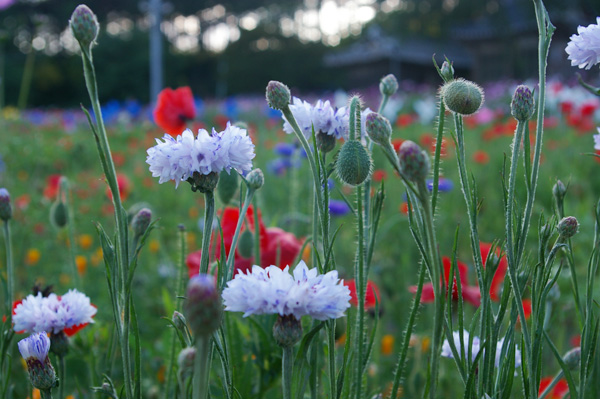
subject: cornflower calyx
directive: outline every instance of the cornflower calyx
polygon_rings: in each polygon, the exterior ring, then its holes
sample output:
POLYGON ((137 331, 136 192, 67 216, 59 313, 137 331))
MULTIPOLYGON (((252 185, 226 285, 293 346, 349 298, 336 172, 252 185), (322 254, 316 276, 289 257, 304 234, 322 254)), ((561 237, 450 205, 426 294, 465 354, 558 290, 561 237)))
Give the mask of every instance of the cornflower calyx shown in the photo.
POLYGON ((48 354, 51 344, 46 332, 38 332, 18 342, 18 347, 21 354, 27 365, 30 380, 34 388, 47 391, 58 385, 58 380, 49 358, 48 354))
POLYGON ((396 78, 393 74, 388 74, 381 79, 379 87, 380 89, 381 94, 385 96, 391 96, 397 92, 398 88, 398 82, 396 78))
POLYGON ((0 220, 7 221, 11 219, 12 215, 12 209, 9 191, 4 188, 0 188, 0 220))
POLYGON ((255 190, 260 189, 264 184, 264 175, 262 171, 262 170, 257 168, 249 172, 247 176, 246 177, 246 181, 248 185, 248 188, 255 190))
POLYGON ((484 96, 482 88, 473 82, 461 78, 459 79, 451 80, 442 86, 441 92, 444 103, 448 109, 455 113, 463 115, 468 115, 473 114, 479 110, 484 100, 484 96))
POLYGON ((511 103, 511 114, 517 121, 521 122, 525 122, 529 120, 533 115, 535 110, 534 103, 533 93, 527 86, 523 85, 519 85, 516 89, 513 96, 511 103))
POLYGON ((414 182, 424 181, 428 175, 430 170, 430 161, 427 153, 420 148, 417 144, 409 140, 403 142, 399 150, 398 154, 400 165, 402 171, 408 179, 414 182))
POLYGON ((280 82, 276 81, 270 81, 267 86, 266 91, 266 98, 269 106, 274 109, 278 110, 282 110, 290 104, 291 98, 291 94, 289 88, 284 84, 280 82))
POLYGON ((579 224, 576 218, 572 216, 569 216, 564 218, 558 223, 557 228, 560 237, 566 239, 573 237, 578 231, 579 224))
POLYGON ((390 142, 392 132, 392 128, 390 122, 384 117, 377 113, 373 112, 368 114, 366 118, 366 129, 367 133, 372 141, 380 145, 384 145, 390 142))
POLYGON ((96 16, 88 6, 82 4, 77 6, 72 15, 69 24, 73 35, 79 43, 81 47, 84 51, 89 51, 92 45, 94 44, 99 32, 99 24, 96 16))
POLYGON ((287 315, 283 316, 279 315, 273 327, 273 336, 277 344, 282 347, 290 347, 297 343, 302 337, 303 332, 301 322, 292 315, 287 315))

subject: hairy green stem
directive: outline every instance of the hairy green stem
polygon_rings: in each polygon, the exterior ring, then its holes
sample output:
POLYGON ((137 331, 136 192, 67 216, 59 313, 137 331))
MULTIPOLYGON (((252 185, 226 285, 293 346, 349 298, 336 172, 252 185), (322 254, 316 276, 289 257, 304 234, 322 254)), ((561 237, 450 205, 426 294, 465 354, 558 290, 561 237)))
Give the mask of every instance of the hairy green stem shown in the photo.
POLYGON ((66 374, 65 359, 63 355, 58 355, 58 373, 59 377, 58 392, 58 397, 60 398, 64 398, 64 389, 66 382, 66 374))
POLYGON ((282 363, 282 385, 283 399, 292 399, 292 387, 293 365, 293 356, 294 358, 293 350, 293 346, 288 346, 283 348, 282 363))
POLYGON ((200 267, 199 271, 202 275, 208 273, 209 263, 209 258, 210 244, 212 233, 212 226, 214 215, 214 195, 213 191, 208 191, 204 194, 205 198, 205 213, 203 233, 202 242, 202 251, 201 256, 200 267))
POLYGON ((434 157, 433 174, 433 185, 432 190, 431 201, 432 213, 435 214, 437 203, 438 194, 439 186, 439 181, 440 161, 445 119, 445 106, 440 94, 439 108, 438 121, 438 127, 435 151, 434 157))
POLYGON ((209 363, 208 365, 209 357, 209 338, 205 336, 198 336, 196 339, 196 347, 195 362, 193 380, 193 399, 206 399, 208 392, 208 381, 209 363))
POLYGON ((6 311, 7 316, 11 318, 12 312, 12 306, 14 299, 14 268, 12 256, 12 247, 10 225, 8 220, 4 222, 4 226, 5 247, 6 257, 7 279, 6 311))
MULTIPOLYGON (((235 252, 237 245, 238 238, 247 212, 250 204, 252 200, 255 190, 248 188, 245 197, 241 212, 238 218, 229 253, 227 257, 226 278, 225 282, 231 280, 233 277, 234 270, 235 252)), ((258 223, 258 210, 254 208, 254 224, 258 223)), ((255 264, 260 264, 260 259, 255 258, 255 264)), ((260 237, 255 237, 255 240, 260 240, 260 237)))
POLYGON ((51 390, 40 390, 40 395, 41 399, 52 399, 52 395, 51 390))
POLYGON ((364 350, 364 325, 366 286, 367 286, 366 277, 364 273, 364 229, 362 195, 362 186, 358 185, 356 193, 357 203, 358 245, 358 251, 355 274, 356 278, 355 284, 358 303, 357 325, 355 341, 355 348, 357 354, 356 359, 355 374, 356 388, 356 399, 361 399, 362 383, 362 377, 364 350))

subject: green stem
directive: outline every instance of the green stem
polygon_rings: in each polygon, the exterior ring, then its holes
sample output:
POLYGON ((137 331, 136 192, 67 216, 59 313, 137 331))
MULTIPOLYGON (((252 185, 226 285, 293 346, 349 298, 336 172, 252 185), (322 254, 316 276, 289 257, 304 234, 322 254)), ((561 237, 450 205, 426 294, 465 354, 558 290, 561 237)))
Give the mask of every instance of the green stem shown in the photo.
POLYGON ((336 367, 336 350, 335 339, 336 319, 331 319, 328 323, 329 330, 328 331, 328 340, 329 368, 330 390, 330 398, 337 399, 337 390, 336 367))
POLYGON ((67 230, 70 244, 69 247, 71 259, 72 269, 72 276, 75 286, 80 286, 79 275, 77 268, 75 251, 76 243, 75 239, 74 216, 73 208, 72 203, 72 198, 70 194, 70 189, 69 184, 67 179, 63 177, 60 181, 61 182, 60 189, 63 193, 59 193, 59 200, 62 200, 64 195, 64 200, 67 210, 68 219, 67 226, 67 230))
POLYGON ((283 347, 282 366, 282 383, 283 399, 291 399, 293 369, 293 346, 283 347))
POLYGON ((445 106, 440 94, 439 108, 438 121, 438 128, 435 152, 434 156, 433 179, 433 187, 432 191, 431 200, 432 213, 435 214, 436 209, 439 186, 439 182, 440 160, 445 118, 445 106))
POLYGON ((4 224, 5 249, 6 253, 7 277, 7 286, 6 309, 6 313, 10 318, 12 314, 12 306, 14 299, 14 268, 12 256, 12 248, 10 226, 8 219, 4 224))
POLYGON ((20 110, 22 110, 26 108, 32 80, 33 76, 35 62, 36 52, 32 47, 26 58, 25 64, 23 70, 23 75, 19 92, 18 100, 17 105, 20 110))
POLYGON ((358 245, 358 256, 355 273, 356 277, 356 284, 355 284, 358 303, 357 328, 357 333, 355 339, 355 344, 357 353, 355 370, 356 386, 356 399, 361 399, 362 383, 363 360, 364 354, 364 331, 365 299, 367 283, 364 273, 364 229, 362 195, 362 186, 358 185, 356 194, 357 202, 358 245))
POLYGON ((197 338, 196 346, 195 365, 193 379, 193 399, 206 399, 208 391, 208 375, 209 367, 208 362, 209 358, 208 354, 209 346, 209 337, 199 336, 197 338))
POLYGON ((213 191, 208 191, 204 194, 205 198, 205 213, 203 234, 202 245, 202 250, 200 266, 199 272, 202 274, 208 273, 209 263, 209 256, 210 244, 212 233, 212 226, 214 215, 214 195, 213 191))
MULTIPOLYGON (((185 261, 187 252, 186 237, 186 231, 184 226, 180 224, 178 233, 179 239, 178 269, 175 289, 176 299, 176 304, 175 309, 181 309, 182 296, 184 295, 184 277, 185 261)), ((168 399, 172 397, 171 388, 173 377, 173 372, 175 361, 176 347, 178 339, 177 338, 177 331, 173 329, 172 334, 168 367, 166 384, 164 394, 165 399, 168 399)))
POLYGON ((64 389, 66 382, 66 374, 65 359, 63 355, 59 355, 58 358, 58 372, 59 376, 58 395, 59 398, 64 398, 64 389))
POLYGON ((52 399, 52 395, 51 390, 40 390, 40 395, 41 399, 52 399))
MULTIPOLYGON (((233 277, 234 270, 235 252, 237 245, 238 238, 248 209, 253 197, 255 190, 248 188, 245 197, 241 212, 238 219, 235 231, 233 237, 232 242, 226 263, 227 267, 226 278, 225 282, 231 280, 233 277)), ((258 212, 256 208, 254 210, 254 216, 255 224, 258 223, 258 212)), ((255 260, 255 264, 260 264, 260 260, 255 260)), ((260 237, 255 237, 255 240, 260 240, 260 237)))

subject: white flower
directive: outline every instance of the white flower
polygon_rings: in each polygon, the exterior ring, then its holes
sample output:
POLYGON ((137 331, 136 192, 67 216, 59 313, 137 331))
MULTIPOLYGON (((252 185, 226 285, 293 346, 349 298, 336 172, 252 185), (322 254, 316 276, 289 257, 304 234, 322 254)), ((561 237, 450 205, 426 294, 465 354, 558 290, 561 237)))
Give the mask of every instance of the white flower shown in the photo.
POLYGON ((594 149, 596 150, 600 150, 600 126, 598 129, 597 127, 598 134, 593 135, 594 141, 594 149))
MULTIPOLYGON (((499 367, 500 362, 502 355, 502 350, 504 345, 505 339, 504 337, 498 341, 496 349, 495 366, 499 367)), ((515 368, 517 368, 521 366, 521 353, 517 346, 515 346, 515 368)), ((508 355, 509 345, 510 343, 507 343, 506 352, 508 355)))
POLYGON ((30 295, 21 302, 15 309, 15 315, 13 316, 14 330, 17 331, 36 332, 48 331, 56 334, 66 329, 88 323, 93 323, 92 317, 96 314, 97 310, 90 302, 90 300, 86 295, 75 290, 69 290, 69 292, 59 298, 56 294, 51 294, 47 297, 43 297, 40 292, 36 296, 30 295))
POLYGON ((282 270, 276 266, 270 266, 264 269, 258 266, 253 266, 252 270, 245 274, 240 271, 233 280, 229 281, 222 295, 227 311, 244 312, 244 317, 254 314, 266 314, 293 315, 299 320, 304 314, 319 320, 343 317, 344 312, 350 305, 350 291, 338 277, 337 271, 331 271, 323 275, 319 275, 316 268, 309 269, 302 260, 294 270, 292 277, 289 272, 289 266, 282 270))
MULTIPOLYGON (((294 96, 292 104, 289 105, 289 108, 293 115, 298 125, 304 136, 309 140, 312 136, 312 126, 313 108, 311 104, 294 96)), ((284 116, 282 116, 284 120, 283 130, 290 135, 294 132, 292 127, 284 116)), ((316 126, 315 129, 316 132, 316 126)))
MULTIPOLYGON (((462 342, 460 334, 457 330, 453 332, 453 338, 454 344, 459 355, 467 357, 469 353, 469 331, 463 330, 463 340, 462 342), (464 350, 463 347, 463 343, 464 341, 464 350)), ((471 357, 470 358, 473 362, 481 349, 481 343, 479 337, 475 336, 471 339, 473 340, 472 345, 470 348, 471 357)), ((502 355, 502 351, 505 341, 504 337, 498 341, 496 347, 495 362, 495 366, 499 367, 500 362, 502 355)), ((454 354, 453 354, 448 340, 443 341, 441 356, 443 357, 454 358, 454 354)), ((515 368, 521 367, 521 353, 517 346, 515 349, 515 368)), ((509 348, 507 345, 506 350, 508 354, 509 348)))
POLYGON ((48 337, 46 331, 42 332, 36 333, 18 342, 18 347, 23 359, 27 360, 31 358, 36 358, 39 362, 44 363, 47 357, 50 347, 50 340, 48 337))
POLYGON ((225 170, 229 173, 232 168, 243 174, 252 169, 252 160, 254 156, 254 145, 247 134, 246 130, 233 126, 228 123, 226 129, 222 132, 218 132, 213 128, 211 135, 204 129, 199 129, 196 139, 188 128, 175 139, 165 133, 163 141, 157 140, 157 145, 148 149, 146 163, 150 165, 149 169, 154 177, 159 177, 159 184, 170 180, 174 180, 177 188, 181 181, 185 181, 196 172, 207 175, 213 172, 218 173, 225 170))
POLYGON ((600 17, 597 17, 597 23, 588 25, 587 27, 579 26, 577 35, 572 35, 568 44, 565 50, 568 54, 568 58, 571 62, 572 66, 577 66, 588 70, 594 65, 600 63, 600 17))

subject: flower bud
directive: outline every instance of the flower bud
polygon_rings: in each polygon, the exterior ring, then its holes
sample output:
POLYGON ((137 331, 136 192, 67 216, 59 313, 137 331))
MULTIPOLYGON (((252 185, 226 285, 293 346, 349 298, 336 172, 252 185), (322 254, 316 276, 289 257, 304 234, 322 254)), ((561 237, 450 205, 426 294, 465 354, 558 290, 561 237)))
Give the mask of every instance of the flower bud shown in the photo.
POLYGON ((248 183, 248 188, 251 189, 255 190, 259 189, 263 186, 264 182, 264 175, 262 171, 262 170, 257 168, 250 171, 246 177, 247 185, 248 183))
POLYGON ((557 181, 553 187, 552 190, 553 195, 558 203, 562 202, 567 190, 563 182, 559 180, 557 180, 557 181))
POLYGON ((88 6, 81 4, 74 11, 69 22, 70 27, 74 37, 76 38, 83 50, 89 50, 94 43, 98 35, 99 29, 99 24, 96 16, 88 6))
POLYGON ((398 82, 396 78, 393 74, 388 74, 381 79, 379 87, 380 89, 381 94, 385 96, 391 96, 397 92, 398 88, 398 82))
POLYGON ((511 114, 517 121, 524 122, 528 121, 532 117, 535 110, 534 103, 533 93, 527 86, 523 85, 519 85, 516 89, 513 96, 511 103, 511 114))
POLYGON ((444 80, 446 82, 450 81, 454 79, 454 69, 451 62, 450 64, 448 61, 444 61, 440 69, 440 74, 444 80))
POLYGON ((335 147, 336 143, 336 139, 335 136, 324 133, 323 134, 320 130, 316 135, 316 139, 317 145, 321 152, 326 153, 332 151, 335 147))
POLYGON ((300 320, 296 319, 296 317, 292 315, 286 315, 284 316, 278 315, 277 319, 273 327, 273 336, 277 344, 282 347, 290 347, 297 343, 302 337, 302 326, 300 320))
POLYGON ((266 93, 266 98, 269 106, 274 109, 278 110, 282 110, 289 105, 291 99, 291 95, 290 91, 288 87, 282 83, 277 81, 270 81, 267 86, 266 93))
POLYGON ((581 359, 581 347, 577 347, 569 351, 564 355, 563 360, 567 367, 571 370, 575 370, 580 367, 581 359))
POLYGON ((172 317, 172 321, 174 325, 177 329, 181 331, 185 331, 187 329, 187 325, 185 317, 180 312, 176 311, 174 311, 172 317))
POLYGON ((69 339, 63 330, 58 333, 51 333, 50 335, 51 349, 50 347, 51 352, 55 354, 60 357, 64 356, 68 353, 69 349, 69 339))
POLYGON ((219 197, 221 201, 224 205, 228 205, 235 195, 239 186, 238 181, 238 173, 232 171, 229 173, 224 173, 220 176, 219 181, 217 187, 217 192, 219 197))
POLYGON ((57 199, 52 205, 50 209, 50 220, 53 225, 58 228, 62 228, 66 226, 68 222, 68 209, 65 203, 61 199, 57 199))
POLYGON ((571 216, 569 216, 562 219, 558 224, 557 229, 560 237, 566 239, 573 237, 578 231, 578 226, 579 226, 578 222, 576 218, 571 216))
POLYGON ((360 185, 370 177, 373 168, 371 158, 368 152, 360 142, 355 140, 351 140, 345 142, 341 148, 336 163, 336 172, 340 180, 347 184, 355 186, 360 185))
POLYGON ((178 363, 179 371, 180 375, 184 378, 193 374, 196 353, 196 349, 193 347, 186 347, 179 353, 178 358, 178 363))
POLYGON ((150 209, 146 208, 142 208, 134 217, 131 222, 131 226, 134 232, 135 237, 139 237, 143 236, 150 224, 152 217, 152 213, 150 209))
POLYGON ((12 215, 12 209, 10 199, 10 195, 8 191, 4 188, 0 188, 0 219, 6 222, 11 219, 12 215))
POLYGON ((430 162, 427 153, 420 148, 417 144, 409 140, 402 143, 398 153, 401 170, 405 174, 406 178, 414 182, 424 181, 429 173, 430 169, 430 162))
POLYGON ((462 79, 455 79, 443 85, 441 91, 444 103, 448 109, 455 113, 463 115, 469 115, 478 111, 482 104, 484 99, 483 89, 476 84, 470 81, 462 79))
POLYGON ((240 256, 244 258, 249 258, 253 255, 253 251, 254 243, 253 234, 247 229, 241 233, 239 240, 237 249, 240 256))
POLYGON ((18 342, 18 348, 27 365, 30 380, 34 388, 44 391, 48 391, 59 384, 53 367, 48 356, 49 349, 51 344, 49 339, 45 332, 33 334, 29 337, 18 342))
POLYGON ((190 328, 195 335, 207 337, 217 330, 221 323, 222 307, 220 295, 214 281, 214 277, 206 274, 199 274, 192 277, 189 281, 187 288, 186 298, 183 305, 183 310, 190 328))
POLYGON ((372 141, 380 145, 384 145, 390 142, 392 132, 392 128, 390 122, 384 117, 378 113, 372 112, 367 115, 366 120, 366 131, 372 141))
POLYGON ((193 192, 199 191, 203 193, 213 192, 217 185, 219 178, 219 174, 215 172, 212 172, 208 174, 200 174, 199 172, 195 171, 192 176, 186 180, 191 184, 191 188, 193 192))

